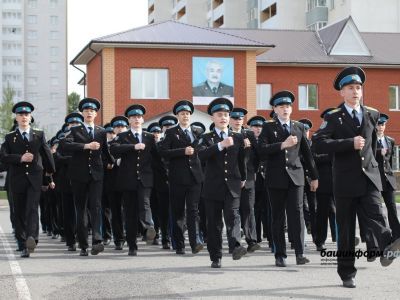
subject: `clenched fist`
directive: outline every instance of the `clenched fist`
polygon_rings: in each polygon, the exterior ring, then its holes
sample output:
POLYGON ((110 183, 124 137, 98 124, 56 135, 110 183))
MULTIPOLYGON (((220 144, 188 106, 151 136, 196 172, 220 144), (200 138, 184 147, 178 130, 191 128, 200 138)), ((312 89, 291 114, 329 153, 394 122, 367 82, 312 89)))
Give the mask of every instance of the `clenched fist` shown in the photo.
POLYGON ((194 154, 194 148, 190 146, 189 146, 185 148, 185 155, 188 155, 189 156, 194 154))
POLYGON ((282 149, 290 148, 291 147, 295 146, 298 142, 297 136, 293 136, 292 135, 288 136, 286 140, 282 143, 281 148, 282 149))
POLYGON ((363 146, 364 148, 365 143, 365 139, 361 136, 358 136, 354 137, 354 149, 357 150, 362 150, 363 146))
POLYGON ((31 162, 33 161, 33 157, 34 157, 32 153, 26 152, 28 153, 23 154, 21 158, 21 162, 31 162))
POLYGON ((220 143, 220 144, 222 148, 226 148, 230 147, 234 145, 234 142, 232 137, 228 137, 226 138, 221 142, 220 143))

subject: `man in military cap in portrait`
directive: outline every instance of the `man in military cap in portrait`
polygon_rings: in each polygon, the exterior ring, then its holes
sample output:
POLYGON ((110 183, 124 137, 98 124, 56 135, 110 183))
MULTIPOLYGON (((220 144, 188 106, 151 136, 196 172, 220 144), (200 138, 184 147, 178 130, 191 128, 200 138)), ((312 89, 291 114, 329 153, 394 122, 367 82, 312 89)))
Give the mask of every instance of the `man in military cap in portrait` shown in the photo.
MULTIPOLYGON (((379 249, 383 254, 380 258, 381 266, 388 266, 396 256, 390 254, 400 250, 400 238, 394 239, 390 230, 386 226, 382 210, 381 198, 382 183, 378 163, 375 158, 375 153, 377 145, 377 138, 376 127, 379 117, 379 112, 373 108, 361 105, 365 75, 364 71, 358 67, 347 67, 338 73, 333 85, 344 102, 337 108, 327 113, 320 128, 313 136, 316 151, 320 153, 333 153, 334 157, 333 164, 333 172, 334 192, 336 203, 336 218, 338 231, 337 248, 342 253, 350 253, 355 250, 355 226, 357 213, 360 225, 364 227, 368 233, 366 243, 371 244, 377 242, 379 249)), ((354 288, 356 271, 354 255, 343 255, 338 257, 337 271, 343 282, 343 287, 354 288)))
POLYGON ((176 103, 173 108, 173 113, 177 116, 178 124, 165 132, 165 137, 159 148, 161 156, 169 161, 168 167, 169 173, 170 207, 171 207, 173 227, 172 226, 173 235, 176 245, 176 254, 185 254, 184 230, 185 222, 185 206, 186 208, 186 220, 192 253, 196 254, 203 249, 203 242, 201 239, 199 225, 199 204, 203 174, 200 160, 195 149, 201 134, 199 130, 190 125, 190 117, 194 111, 194 106, 190 101, 182 100, 176 103))
POLYGON ((43 131, 32 128, 30 124, 32 118, 31 114, 34 110, 34 106, 30 102, 23 101, 15 104, 12 109, 18 124, 16 129, 5 136, 0 152, 0 161, 8 166, 9 186, 14 204, 14 209, 15 217, 14 221, 15 227, 15 235, 19 245, 22 248, 21 257, 29 257, 36 247, 39 237, 39 218, 38 209, 42 183, 44 173, 49 175, 55 172, 55 166, 54 161, 43 131))
POLYGON ((285 216, 285 210, 287 210, 288 229, 295 249, 296 260, 296 264, 301 265, 310 262, 304 255, 304 222, 303 211, 304 173, 302 164, 299 156, 303 156, 305 167, 310 173, 310 187, 311 191, 315 191, 318 186, 318 177, 316 168, 306 136, 304 125, 299 122, 291 120, 292 104, 295 99, 294 95, 289 91, 280 91, 274 95, 270 100, 270 104, 274 109, 275 115, 274 119, 264 123, 262 131, 259 138, 259 148, 260 160, 265 160, 267 172, 266 177, 266 182, 271 202, 272 212, 272 229, 275 252, 275 264, 279 267, 286 267, 286 247, 284 230, 285 216))
POLYGON ((76 126, 72 126, 66 136, 61 142, 60 145, 65 152, 72 154, 69 164, 68 175, 71 180, 77 218, 77 234, 80 250, 80 256, 87 256, 88 240, 88 228, 87 207, 89 207, 90 217, 90 221, 92 228, 92 245, 91 254, 96 255, 104 250, 103 239, 101 229, 102 223, 101 204, 102 190, 104 174, 103 161, 110 165, 114 163, 108 149, 106 133, 105 129, 99 126, 95 125, 95 119, 100 108, 100 102, 94 98, 84 98, 79 103, 78 107, 85 121, 76 126))
POLYGON ((197 147, 200 159, 206 163, 204 184, 202 194, 205 199, 206 207, 208 238, 207 248, 212 262, 211 268, 221 268, 222 248, 222 230, 223 226, 222 219, 223 214, 227 230, 228 244, 230 249, 233 249, 232 254, 233 260, 238 260, 247 253, 246 249, 241 244, 240 221, 240 216, 239 212, 241 189, 245 186, 246 176, 246 171, 244 141, 243 136, 228 130, 229 118, 229 114, 232 110, 233 106, 230 100, 225 98, 216 98, 208 106, 208 112, 215 126, 214 130, 208 133, 203 134, 197 147))
POLYGON ((150 198, 153 185, 153 176, 152 161, 156 153, 156 145, 153 135, 147 132, 143 131, 142 126, 146 111, 145 107, 139 104, 135 104, 128 107, 125 111, 125 116, 129 121, 130 127, 127 131, 119 133, 110 146, 110 150, 113 156, 117 158, 121 158, 117 178, 117 187, 122 193, 122 198, 125 217, 126 231, 126 239, 129 247, 128 256, 137 256, 137 238, 138 226, 139 220, 145 231, 145 238, 148 243, 152 243, 156 235, 150 204, 150 198))

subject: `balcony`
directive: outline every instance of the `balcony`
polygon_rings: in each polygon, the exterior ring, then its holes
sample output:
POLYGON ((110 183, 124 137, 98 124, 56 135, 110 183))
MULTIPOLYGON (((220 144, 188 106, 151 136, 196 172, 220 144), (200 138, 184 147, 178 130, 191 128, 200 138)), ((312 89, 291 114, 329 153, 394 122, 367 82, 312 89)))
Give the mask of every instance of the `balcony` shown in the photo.
POLYGON ((215 8, 214 7, 213 12, 212 14, 214 22, 218 20, 219 19, 224 16, 225 12, 225 6, 223 3, 221 4, 215 8))
POLYGON ((318 22, 327 22, 328 20, 328 7, 318 6, 310 10, 311 11, 306 12, 306 26, 317 23, 318 22))
POLYGON ((176 2, 174 7, 173 8, 173 14, 177 13, 186 7, 187 1, 185 0, 181 0, 177 2, 176 2))

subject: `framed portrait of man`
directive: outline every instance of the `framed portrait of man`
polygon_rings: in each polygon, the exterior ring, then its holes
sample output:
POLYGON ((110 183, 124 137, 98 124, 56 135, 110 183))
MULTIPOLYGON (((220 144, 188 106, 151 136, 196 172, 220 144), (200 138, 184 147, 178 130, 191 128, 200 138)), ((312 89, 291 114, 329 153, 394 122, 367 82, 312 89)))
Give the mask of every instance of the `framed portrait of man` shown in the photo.
POLYGON ((192 65, 193 67, 192 79, 193 77, 192 87, 193 103, 196 105, 207 105, 214 99, 218 97, 225 97, 229 99, 233 102, 234 100, 234 59, 227 57, 193 57, 192 65))

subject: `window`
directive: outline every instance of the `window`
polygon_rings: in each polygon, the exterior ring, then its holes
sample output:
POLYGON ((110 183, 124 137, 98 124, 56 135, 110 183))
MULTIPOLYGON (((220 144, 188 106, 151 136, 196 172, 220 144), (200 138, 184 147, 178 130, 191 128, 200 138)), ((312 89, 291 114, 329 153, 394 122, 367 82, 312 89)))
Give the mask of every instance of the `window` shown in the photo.
POLYGON ((3 12, 2 15, 3 19, 6 20, 17 20, 21 19, 22 14, 19 12, 15 12, 10 11, 6 12, 3 12))
POLYGON ((307 11, 311 11, 313 9, 317 7, 327 7, 327 0, 307 0, 307 11))
POLYGON ((52 86, 56 86, 59 85, 59 81, 58 77, 51 77, 50 82, 52 86))
POLYGON ((28 55, 38 55, 38 47, 34 46, 28 46, 27 49, 28 55))
POLYGON ((37 24, 37 16, 35 15, 29 15, 28 14, 27 19, 28 24, 37 24))
POLYGON ((59 37, 59 32, 57 31, 50 31, 50 39, 53 40, 58 39, 59 37))
POLYGON ((317 31, 326 26, 327 26, 327 22, 322 21, 318 21, 318 22, 312 24, 308 26, 307 25, 307 29, 313 31, 317 31))
POLYGON ((27 83, 29 86, 33 86, 37 85, 37 77, 28 77, 27 79, 27 83))
POLYGON ((389 109, 392 110, 400 110, 400 106, 399 91, 399 86, 392 85, 394 86, 389 86, 389 109))
POLYGON ((28 0, 28 7, 31 8, 37 8, 37 0, 28 0))
POLYGON ((57 71, 58 69, 58 63, 54 62, 51 62, 50 65, 50 70, 53 71, 57 71))
POLYGON ((272 85, 270 84, 257 84, 256 89, 256 109, 259 110, 268 110, 272 109, 269 103, 271 97, 272 85))
POLYGON ((398 146, 394 146, 394 151, 392 159, 392 167, 393 171, 399 171, 400 169, 400 146, 396 145, 398 146))
POLYGON ((29 32, 28 30, 27 37, 28 39, 32 40, 37 39, 38 35, 37 31, 30 30, 29 32))
POLYGON ((20 58, 4 57, 3 58, 2 62, 3 66, 21 66, 22 64, 22 60, 20 58))
POLYGON ((36 92, 31 92, 33 93, 28 93, 27 96, 28 101, 35 102, 39 100, 39 94, 36 92))
POLYGON ((56 8, 58 4, 58 0, 49 0, 50 7, 52 8, 56 8))
POLYGON ((260 15, 260 19, 261 23, 262 23, 273 17, 277 14, 277 4, 275 3, 261 11, 260 15))
POLYGON ((53 56, 57 56, 59 51, 59 48, 57 47, 51 47, 50 50, 50 55, 53 56))
POLYGON ((58 16, 50 16, 50 24, 53 25, 58 25, 58 16))
POLYGON ((21 28, 19 27, 3 27, 2 29, 3 35, 21 35, 21 28))
POLYGON ((169 99, 169 78, 167 69, 131 69, 131 99, 169 99))
POLYGON ((50 100, 52 101, 56 101, 58 98, 58 93, 50 93, 50 100))
POLYGON ((311 110, 318 109, 318 94, 317 85, 315 84, 301 84, 303 85, 299 85, 298 91, 299 105, 299 110, 311 110))
POLYGON ((35 62, 28 62, 27 65, 27 69, 30 71, 36 71, 37 69, 37 63, 35 62))
POLYGON ((21 50, 22 48, 22 44, 20 42, 12 41, 3 41, 2 46, 4 51, 5 50, 21 50))

